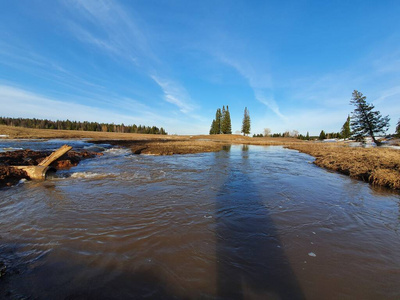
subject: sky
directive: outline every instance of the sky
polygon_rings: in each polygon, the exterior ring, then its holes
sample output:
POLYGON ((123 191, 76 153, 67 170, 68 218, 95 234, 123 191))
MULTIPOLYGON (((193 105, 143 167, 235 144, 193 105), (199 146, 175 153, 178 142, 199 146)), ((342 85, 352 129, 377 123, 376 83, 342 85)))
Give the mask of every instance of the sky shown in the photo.
POLYGON ((207 134, 218 107, 229 106, 233 132, 240 132, 245 107, 249 109, 251 121, 251 134, 263 133, 264 128, 268 128, 274 133, 296 130, 303 134, 318 135, 320 131, 338 132, 354 108, 349 104, 353 90, 361 91, 378 111, 391 118, 389 133, 393 133, 400 116, 400 2, 383 0, 343 1, 298 0, 292 1, 248 0, 214 1, 166 0, 113 0, 24 0, 16 1, 0 0, 0 116, 48 119, 107 122, 164 127, 169 134, 207 134))

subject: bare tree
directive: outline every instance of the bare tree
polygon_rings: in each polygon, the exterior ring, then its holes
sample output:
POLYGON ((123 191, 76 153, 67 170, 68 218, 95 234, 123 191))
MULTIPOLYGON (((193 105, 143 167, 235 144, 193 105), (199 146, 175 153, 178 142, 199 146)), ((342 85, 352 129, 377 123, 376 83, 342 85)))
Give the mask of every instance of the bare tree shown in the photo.
POLYGON ((269 128, 264 128, 264 137, 269 137, 271 134, 271 129, 269 128))

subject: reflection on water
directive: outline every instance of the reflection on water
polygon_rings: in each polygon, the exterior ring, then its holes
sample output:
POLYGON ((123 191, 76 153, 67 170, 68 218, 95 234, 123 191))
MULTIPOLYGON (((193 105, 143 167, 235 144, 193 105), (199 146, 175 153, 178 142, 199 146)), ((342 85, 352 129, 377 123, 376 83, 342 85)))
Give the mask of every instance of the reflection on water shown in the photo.
POLYGON ((399 194, 372 189, 367 185, 344 176, 328 172, 311 164, 312 157, 279 147, 233 146, 216 153, 164 157, 135 155, 124 149, 108 149, 104 156, 84 161, 79 166, 63 172, 44 182, 29 182, 13 188, 0 190, 0 260, 7 265, 7 275, 0 279, 0 298, 79 299, 163 298, 270 299, 400 299, 400 258, 399 254, 400 200, 399 194))

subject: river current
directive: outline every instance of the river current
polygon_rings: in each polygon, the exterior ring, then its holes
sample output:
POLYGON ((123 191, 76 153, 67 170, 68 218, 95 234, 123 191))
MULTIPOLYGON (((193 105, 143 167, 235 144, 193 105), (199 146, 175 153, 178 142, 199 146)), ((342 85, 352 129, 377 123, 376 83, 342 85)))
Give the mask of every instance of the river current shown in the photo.
MULTIPOLYGON (((132 155, 128 149, 102 145, 105 155, 83 161, 76 167, 57 173, 43 182, 23 182, 15 187, 0 189, 0 259, 7 267, 5 276, 0 277, 0 298, 21 299, 208 299, 400 299, 400 194, 384 190, 377 190, 365 183, 353 180, 346 176, 330 172, 313 165, 311 156, 280 147, 232 146, 219 152, 168 156, 132 155)), ((4 148, 54 149, 66 141, 27 142, 0 142, 4 148)), ((76 148, 100 147, 80 141, 68 141, 76 148)))

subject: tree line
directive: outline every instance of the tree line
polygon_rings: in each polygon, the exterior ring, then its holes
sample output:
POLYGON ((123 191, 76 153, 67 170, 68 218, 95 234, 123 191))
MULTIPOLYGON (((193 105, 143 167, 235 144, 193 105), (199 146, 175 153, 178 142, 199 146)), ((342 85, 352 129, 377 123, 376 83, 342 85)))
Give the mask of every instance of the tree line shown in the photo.
POLYGON ((19 127, 42 129, 70 130, 91 131, 108 132, 129 133, 156 134, 167 135, 167 132, 163 128, 159 128, 155 126, 130 125, 107 123, 90 122, 86 121, 82 122, 79 121, 61 120, 54 121, 45 119, 16 118, 0 117, 0 125, 14 126, 19 127))

